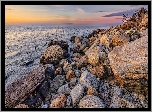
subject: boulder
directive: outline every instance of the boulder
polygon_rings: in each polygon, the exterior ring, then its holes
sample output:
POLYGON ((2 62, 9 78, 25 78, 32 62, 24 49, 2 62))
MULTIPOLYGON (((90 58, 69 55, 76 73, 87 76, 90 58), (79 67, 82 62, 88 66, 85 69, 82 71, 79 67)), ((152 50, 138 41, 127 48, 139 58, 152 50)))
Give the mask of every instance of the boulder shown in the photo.
POLYGON ((54 80, 50 82, 50 90, 48 91, 52 92, 56 92, 59 88, 60 87, 64 84, 65 80, 65 76, 63 75, 58 75, 53 79, 54 80))
POLYGON ((84 96, 85 86, 84 86, 80 84, 76 85, 71 91, 70 94, 72 98, 73 106, 75 106, 79 103, 80 99, 84 96))
POLYGON ((92 87, 97 89, 99 85, 99 83, 95 75, 92 74, 86 70, 81 74, 80 81, 80 83, 85 85, 87 87, 92 86, 92 87))
POLYGON ((84 96, 80 101, 79 106, 81 108, 105 108, 104 102, 98 97, 93 95, 88 95, 84 96))
POLYGON ((58 45, 53 45, 49 47, 45 50, 45 51, 40 58, 40 63, 45 64, 49 64, 58 62, 62 57, 63 53, 63 52, 62 48, 58 45))
POLYGON ((8 108, 12 108, 14 107, 18 104, 24 101, 36 88, 38 86, 42 83, 45 78, 45 67, 40 66, 38 67, 33 69, 33 70, 17 79, 15 79, 12 83, 8 84, 5 88, 5 107, 8 108))
POLYGON ((114 50, 108 54, 109 59, 110 61, 110 65, 115 76, 120 84, 125 86, 132 91, 139 90, 144 91, 140 88, 144 88, 146 93, 148 85, 147 81, 148 79, 148 36, 144 36, 134 41, 124 45, 125 46, 121 46, 114 48, 114 50))
POLYGON ((67 99, 65 95, 63 94, 62 94, 59 96, 51 102, 50 107, 51 108, 64 108, 65 107, 65 103, 67 99))

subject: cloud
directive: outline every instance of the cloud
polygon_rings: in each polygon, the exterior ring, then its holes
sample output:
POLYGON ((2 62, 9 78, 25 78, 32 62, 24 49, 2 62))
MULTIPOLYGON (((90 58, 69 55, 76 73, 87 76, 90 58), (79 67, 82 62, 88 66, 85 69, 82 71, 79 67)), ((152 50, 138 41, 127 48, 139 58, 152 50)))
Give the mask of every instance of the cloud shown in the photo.
POLYGON ((77 8, 77 12, 80 13, 84 13, 85 11, 83 9, 79 8, 77 8))
POLYGON ((92 13, 99 13, 104 11, 95 11, 92 13))

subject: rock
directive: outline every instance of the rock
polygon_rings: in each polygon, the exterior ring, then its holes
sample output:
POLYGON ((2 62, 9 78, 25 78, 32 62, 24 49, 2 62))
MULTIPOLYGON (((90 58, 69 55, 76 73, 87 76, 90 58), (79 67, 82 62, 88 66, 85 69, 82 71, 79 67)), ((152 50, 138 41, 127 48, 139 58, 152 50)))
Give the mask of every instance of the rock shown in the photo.
POLYGON ((94 88, 90 86, 88 88, 87 95, 92 95, 97 96, 98 94, 97 90, 94 88))
POLYGON ((59 88, 57 92, 59 93, 57 94, 65 94, 67 89, 68 87, 69 89, 69 84, 68 83, 64 85, 63 85, 59 88))
POLYGON ((47 95, 49 91, 49 83, 46 81, 44 81, 40 86, 38 89, 38 91, 41 95, 44 99, 47 95))
POLYGON ((77 57, 75 58, 80 58, 81 57, 80 53, 73 53, 72 58, 77 57))
POLYGON ((49 47, 48 47, 40 58, 40 63, 45 64, 57 63, 55 62, 58 61, 62 58, 63 52, 62 48, 58 45, 53 45, 49 47))
POLYGON ((66 75, 66 80, 69 81, 73 78, 75 77, 73 70, 69 70, 66 75))
POLYGON ((78 79, 81 75, 81 74, 80 70, 75 70, 75 75, 78 79))
POLYGON ((79 43, 82 39, 82 37, 75 37, 75 43, 79 43))
POLYGON ((98 65, 100 66, 92 67, 88 68, 89 71, 93 74, 100 78, 104 76, 105 72, 103 65, 98 65))
POLYGON ((49 64, 51 65, 48 65, 45 71, 46 78, 50 78, 53 79, 54 77, 55 68, 54 68, 53 64, 49 64))
POLYGON ((133 103, 126 100, 117 96, 118 95, 115 95, 112 97, 111 104, 109 107, 110 108, 137 108, 133 103))
POLYGON ((95 88, 98 88, 99 84, 99 83, 95 75, 92 74, 86 70, 81 74, 80 81, 80 83, 85 85, 87 87, 91 86, 95 88))
POLYGON ((147 86, 148 86, 146 82, 147 82, 148 78, 148 36, 144 36, 146 37, 141 37, 141 38, 127 44, 126 44, 123 46, 116 47, 113 51, 108 54, 109 59, 110 61, 110 65, 114 74, 118 81, 121 85, 125 86, 132 91, 139 90, 143 91, 143 92, 147 92, 147 86), (144 91, 139 88, 143 88, 145 89, 144 91), (144 80, 146 81, 141 81, 144 80))
POLYGON ((58 75, 62 75, 62 71, 63 71, 61 67, 57 67, 59 68, 56 68, 55 73, 54 72, 55 76, 58 75))
POLYGON ((17 79, 16 79, 11 83, 5 87, 5 104, 6 108, 12 108, 16 106, 18 104, 24 101, 36 88, 38 86, 42 83, 45 78, 45 67, 40 66, 38 67, 33 69, 33 70, 17 79))
POLYGON ((75 86, 77 83, 77 79, 75 78, 71 78, 70 82, 70 86, 75 86))
POLYGON ((71 42, 75 42, 75 37, 77 36, 72 36, 70 40, 71 42))
POLYGON ((58 67, 62 67, 61 68, 65 65, 63 64, 69 61, 66 59, 62 59, 59 63, 58 67))
POLYGON ((103 102, 99 97, 92 95, 88 95, 84 96, 80 101, 79 106, 81 108, 105 108, 105 106, 103 102))
POLYGON ((66 90, 65 94, 68 95, 70 94, 71 90, 70 88, 66 88, 66 90))
POLYGON ((65 103, 67 99, 65 95, 63 94, 62 94, 59 96, 51 102, 50 107, 51 108, 64 108, 65 107, 65 103))
POLYGON ((54 92, 60 88, 58 87, 61 87, 65 81, 65 76, 61 75, 57 75, 50 84, 50 91, 49 89, 50 92, 54 92))
POLYGON ((72 99, 70 95, 67 97, 66 105, 69 106, 73 105, 72 104, 72 99))
POLYGON ((128 41, 129 43, 129 36, 128 36, 124 33, 122 33, 118 31, 117 31, 113 37, 112 38, 112 44, 115 46, 120 46, 126 44, 128 41))
POLYGON ((22 104, 20 104, 14 107, 15 108, 29 108, 28 105, 22 104))
POLYGON ((72 98, 73 106, 74 106, 78 105, 76 104, 79 103, 80 99, 84 96, 85 86, 84 86, 80 84, 76 85, 71 91, 70 94, 72 98))
POLYGON ((92 52, 88 54, 88 61, 91 65, 95 66, 99 64, 99 54, 95 52, 92 52))
POLYGON ((88 61, 87 60, 87 56, 85 55, 81 57, 76 63, 77 68, 81 68, 82 66, 86 66, 88 61))

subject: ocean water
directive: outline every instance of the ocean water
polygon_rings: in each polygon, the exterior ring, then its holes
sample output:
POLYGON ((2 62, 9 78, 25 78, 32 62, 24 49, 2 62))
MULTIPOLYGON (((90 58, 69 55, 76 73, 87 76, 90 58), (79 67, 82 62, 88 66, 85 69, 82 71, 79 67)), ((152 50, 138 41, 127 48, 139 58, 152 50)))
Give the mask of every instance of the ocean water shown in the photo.
POLYGON ((58 40, 62 40, 67 41, 69 45, 71 45, 70 40, 71 37, 75 35, 76 36, 86 36, 96 29, 102 28, 104 27, 94 26, 55 26, 31 25, 25 26, 13 25, 6 25, 5 28, 5 86, 11 82, 15 79, 20 77, 20 76, 24 75, 30 71, 34 68, 40 65, 40 57, 43 53, 45 49, 46 49, 48 44, 51 39, 58 40), (27 66, 26 67, 25 63, 30 61, 33 60, 35 61, 27 66))

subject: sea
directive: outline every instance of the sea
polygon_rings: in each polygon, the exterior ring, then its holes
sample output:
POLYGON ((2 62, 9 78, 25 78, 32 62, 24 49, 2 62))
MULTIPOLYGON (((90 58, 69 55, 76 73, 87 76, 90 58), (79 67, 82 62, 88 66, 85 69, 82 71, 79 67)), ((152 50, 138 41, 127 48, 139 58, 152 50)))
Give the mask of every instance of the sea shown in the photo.
POLYGON ((26 74, 34 68, 40 65, 40 57, 44 52, 47 47, 47 46, 51 39, 56 40, 63 40, 68 42, 69 46, 71 45, 70 38, 73 36, 84 36, 84 37, 91 33, 92 33, 92 31, 96 29, 106 28, 109 26, 71 26, 45 25, 5 25, 5 86, 6 86, 11 83, 11 82, 17 78, 21 77, 21 76, 26 74), (32 62, 27 65, 25 64, 29 62, 32 62))

